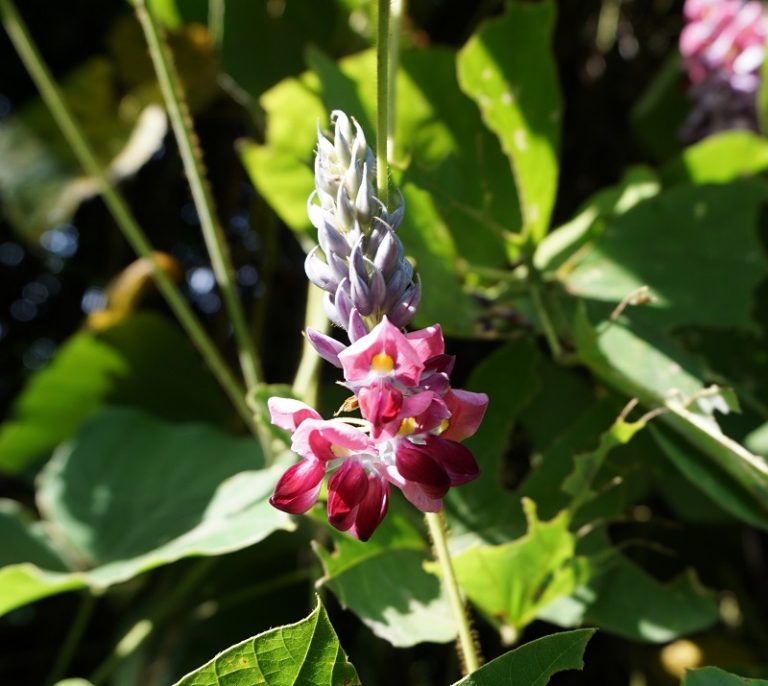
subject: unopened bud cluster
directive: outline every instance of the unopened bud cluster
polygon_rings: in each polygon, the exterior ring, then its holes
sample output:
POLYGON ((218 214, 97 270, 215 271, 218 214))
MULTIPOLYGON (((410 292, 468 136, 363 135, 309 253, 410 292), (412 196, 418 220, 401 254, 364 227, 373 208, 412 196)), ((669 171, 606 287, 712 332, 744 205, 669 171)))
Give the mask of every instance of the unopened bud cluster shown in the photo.
POLYGON ((318 246, 306 257, 305 270, 310 281, 327 292, 324 301, 326 313, 330 320, 347 331, 352 342, 368 333, 386 315, 395 326, 403 327, 411 320, 419 303, 421 291, 410 262, 405 258, 402 243, 395 233, 403 217, 402 199, 391 213, 375 193, 376 164, 374 156, 358 123, 339 110, 331 113, 334 126, 333 140, 329 140, 318 129, 318 146, 315 165, 315 191, 309 198, 308 214, 318 233, 318 246))

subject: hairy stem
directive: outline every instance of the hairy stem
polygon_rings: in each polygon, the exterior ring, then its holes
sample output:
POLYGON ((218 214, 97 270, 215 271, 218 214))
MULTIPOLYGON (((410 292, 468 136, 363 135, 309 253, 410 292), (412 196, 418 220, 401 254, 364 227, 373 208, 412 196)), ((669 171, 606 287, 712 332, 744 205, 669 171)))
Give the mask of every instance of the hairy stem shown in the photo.
POLYGON ((71 113, 19 14, 11 0, 0 0, 0 15, 2 22, 18 53, 58 126, 85 172, 96 181, 105 203, 122 233, 137 255, 147 260, 152 267, 152 276, 159 290, 242 418, 254 432, 256 425, 245 401, 243 390, 185 299, 172 280, 156 262, 153 256, 153 248, 136 221, 123 197, 114 189, 106 173, 71 113))
POLYGON ((181 82, 162 30, 153 13, 146 5, 146 0, 134 0, 136 13, 144 33, 175 136, 200 222, 205 243, 223 300, 232 325, 241 367, 248 391, 256 387, 259 383, 260 367, 258 358, 237 292, 229 249, 223 230, 215 212, 213 199, 205 174, 201 152, 181 82))
POLYGON ((464 674, 469 674, 479 669, 481 662, 481 657, 472 631, 471 622, 465 602, 461 594, 452 564, 448 547, 445 517, 443 513, 426 513, 425 517, 433 544, 433 548, 440 568, 442 580, 448 594, 450 603, 458 626, 458 643, 463 664, 464 674))
POLYGON ((391 0, 389 27, 389 32, 388 36, 389 42, 388 87, 389 93, 387 103, 387 143, 386 147, 387 161, 391 164, 394 160, 396 116, 396 81, 399 64, 399 54, 401 23, 405 0, 391 0))
POLYGON ((388 184, 387 139, 389 131, 389 118, 390 110, 389 101, 391 94, 389 84, 390 26, 390 0, 378 0, 377 48, 377 142, 376 146, 377 178, 377 189, 379 197, 386 207, 388 203, 388 184))
MULTIPOLYGON (((317 405, 318 395, 319 377, 322 359, 305 337, 303 344, 302 353, 298 369, 292 387, 293 393, 313 408, 317 405)), ((305 320, 305 329, 311 327, 323 333, 327 332, 329 328, 329 322, 325 314, 322 303, 324 292, 313 284, 309 282, 308 287, 305 320)))

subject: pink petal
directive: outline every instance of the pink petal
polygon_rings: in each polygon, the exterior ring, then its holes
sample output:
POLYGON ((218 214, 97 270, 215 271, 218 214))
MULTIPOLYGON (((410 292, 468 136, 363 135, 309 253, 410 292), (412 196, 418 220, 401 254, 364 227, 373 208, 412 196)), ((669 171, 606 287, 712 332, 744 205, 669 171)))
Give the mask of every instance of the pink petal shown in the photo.
POLYGON ((382 521, 388 509, 389 491, 389 484, 379 474, 368 474, 368 491, 358 507, 357 513, 354 524, 350 532, 362 541, 367 541, 382 521))
POLYGON ((401 489, 404 496, 416 507, 423 512, 438 512, 442 510, 442 499, 438 498, 430 498, 420 484, 413 482, 407 482, 401 489))
POLYGON ((458 389, 453 389, 444 396, 444 400, 451 413, 449 426, 440 437, 454 441, 461 441, 473 435, 479 426, 486 411, 489 399, 485 393, 476 393, 458 389))
POLYGON ((358 506, 366 496, 369 485, 368 477, 362 465, 356 460, 350 459, 344 461, 341 466, 329 480, 327 506, 329 523, 339 530, 346 531, 354 524, 358 510, 358 506))
POLYGON ((267 402, 270 413, 271 422, 276 426, 293 432, 301 423, 307 419, 321 419, 320 414, 312 408, 304 403, 294 399, 275 397, 270 397, 267 402))
POLYGON ((385 318, 370 332, 353 343, 338 355, 347 381, 358 381, 368 378, 372 371, 372 362, 376 355, 388 355, 393 361, 392 377, 407 385, 416 385, 423 369, 423 364, 416 351, 399 329, 393 325, 385 318))
POLYGON ((278 509, 293 514, 300 514, 306 512, 313 506, 317 499, 325 472, 325 465, 316 460, 304 459, 291 467, 282 475, 275 488, 274 494, 270 497, 269 502, 278 509))
POLYGON ((340 448, 353 453, 363 453, 369 450, 372 445, 370 438, 359 429, 338 420, 309 419, 304 421, 293 434, 291 450, 307 458, 311 457, 324 461, 332 460, 343 455, 337 454, 340 448))
POLYGON ((407 332, 406 337, 417 353, 421 361, 424 362, 436 356, 444 354, 445 346, 440 324, 436 324, 426 328, 408 333, 407 332))
POLYGON ((427 497, 434 499, 442 498, 451 486, 450 479, 445 469, 432 457, 426 446, 415 444, 408 440, 403 440, 398 445, 396 455, 396 464, 398 472, 407 481, 417 482, 427 497))

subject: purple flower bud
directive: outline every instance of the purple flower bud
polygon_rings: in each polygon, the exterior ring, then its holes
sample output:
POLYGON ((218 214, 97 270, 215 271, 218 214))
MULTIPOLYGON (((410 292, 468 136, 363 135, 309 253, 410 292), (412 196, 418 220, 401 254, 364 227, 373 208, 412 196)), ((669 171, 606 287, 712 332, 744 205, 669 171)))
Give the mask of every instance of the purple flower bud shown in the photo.
POLYGON ((420 283, 415 283, 408 288, 401 299, 392 310, 389 316, 391 321, 395 326, 402 327, 406 326, 415 314, 419 304, 421 295, 420 283))
POLYGON ((359 312, 353 308, 350 312, 347 324, 347 330, 350 340, 354 342, 369 333, 369 332, 359 312))
POLYGON ((319 247, 315 247, 307 256, 305 260, 305 272, 309 280, 314 284, 323 290, 330 291, 334 291, 338 286, 339 280, 327 263, 322 260, 319 256, 319 247))
POLYGON ((393 232, 387 230, 382 237, 376 250, 373 262, 377 269, 384 275, 389 275, 393 267, 403 260, 403 249, 400 241, 393 232))
POLYGON ((342 343, 327 335, 308 327, 305 332, 306 337, 309 342, 321 357, 335 366, 340 368, 341 364, 337 355, 346 348, 342 343))

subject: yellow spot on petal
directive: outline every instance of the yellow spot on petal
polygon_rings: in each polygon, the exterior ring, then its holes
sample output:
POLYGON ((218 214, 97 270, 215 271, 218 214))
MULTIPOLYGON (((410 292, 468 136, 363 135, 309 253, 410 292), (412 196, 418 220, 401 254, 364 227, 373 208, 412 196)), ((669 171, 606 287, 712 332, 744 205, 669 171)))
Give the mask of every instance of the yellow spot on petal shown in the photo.
POLYGON ((397 436, 400 437, 404 437, 410 435, 414 433, 417 427, 416 421, 414 417, 409 417, 404 419, 403 419, 399 428, 397 436))
POLYGON ((379 353, 372 358, 371 365, 371 370, 379 374, 389 373, 394 369, 394 362, 393 358, 385 353, 379 353))
POLYGON ((337 445, 333 443, 330 447, 331 452, 337 457, 346 457, 350 455, 350 450, 342 446, 337 445))
POLYGON ((446 431, 449 427, 450 423, 449 419, 443 419, 437 427, 433 431, 434 435, 439 435, 446 431))

